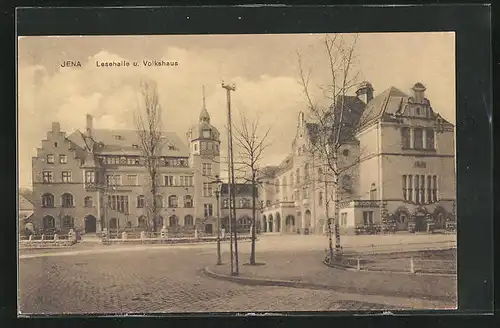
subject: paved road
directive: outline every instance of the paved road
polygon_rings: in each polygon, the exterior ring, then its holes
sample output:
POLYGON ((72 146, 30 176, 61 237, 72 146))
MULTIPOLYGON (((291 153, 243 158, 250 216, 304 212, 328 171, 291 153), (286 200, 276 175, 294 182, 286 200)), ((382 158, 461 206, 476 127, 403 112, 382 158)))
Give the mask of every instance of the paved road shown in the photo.
MULTIPOLYGON (((46 254, 41 257, 21 258, 19 266, 20 312, 26 314, 30 313, 45 314, 76 313, 141 313, 196 312, 308 311, 350 310, 369 309, 373 310, 401 308, 397 299, 358 297, 354 299, 332 291, 312 290, 281 287, 245 286, 206 277, 201 273, 201 269, 215 261, 214 244, 185 247, 153 247, 119 248, 90 252, 83 250, 79 253, 46 254)), ((258 245, 261 252, 279 252, 284 256, 293 257, 300 243, 291 242, 295 237, 290 239, 292 247, 276 247, 286 241, 276 242, 272 236, 266 241, 263 237, 258 245)), ((245 253, 250 244, 241 243, 241 251, 245 253)), ((223 245, 224 258, 228 258, 228 245, 223 245)))

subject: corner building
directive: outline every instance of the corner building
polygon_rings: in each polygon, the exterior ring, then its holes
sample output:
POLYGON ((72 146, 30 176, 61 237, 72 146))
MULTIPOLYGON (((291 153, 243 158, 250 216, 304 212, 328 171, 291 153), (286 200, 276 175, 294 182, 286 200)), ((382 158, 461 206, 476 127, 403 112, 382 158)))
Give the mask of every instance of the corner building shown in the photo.
MULTIPOLYGON (((144 228, 147 223, 147 195, 149 175, 145 167, 140 147, 140 140, 136 130, 116 130, 94 129, 92 116, 87 115, 85 131, 76 131, 68 136, 60 128, 59 123, 54 123, 32 161, 34 202, 34 214, 32 220, 36 228, 46 231, 55 230, 67 231, 72 228, 88 233, 100 231, 107 227, 111 229, 130 228, 144 228)), ((219 175, 220 149, 219 130, 210 124, 210 116, 203 103, 198 123, 187 132, 185 141, 174 133, 162 132, 162 142, 159 173, 161 179, 158 194, 158 202, 161 206, 160 215, 149 223, 155 231, 160 231, 164 225, 171 231, 191 231, 195 229, 211 233, 215 227, 215 198, 213 192, 215 175, 219 175)))
MULTIPOLYGON (((409 222, 413 222, 417 231, 425 230, 425 220, 432 217, 438 229, 444 228, 446 219, 455 217, 456 186, 454 126, 432 108, 430 100, 425 97, 426 87, 421 83, 415 83, 409 95, 392 86, 374 97, 374 87, 368 82, 362 82, 355 95, 344 97, 344 116, 350 126, 355 127, 354 137, 344 140, 339 153, 339 165, 350 168, 343 170, 339 179, 339 195, 333 195, 333 199, 337 199, 340 210, 339 221, 341 233, 353 233, 356 227, 381 224, 383 218, 391 218, 395 221, 397 230, 408 230, 409 222)), ((322 159, 311 156, 307 149, 314 140, 317 127, 315 121, 308 122, 304 113, 299 113, 296 136, 292 142, 292 151, 280 165, 267 167, 262 170, 261 178, 263 182, 260 192, 261 198, 262 226, 263 232, 325 233, 327 218, 325 207, 327 197, 331 198, 334 191, 332 187, 325 188, 322 159)), ((328 216, 334 217, 334 203, 330 200, 328 216)), ((330 108, 338 117, 341 107, 337 105, 330 108)))

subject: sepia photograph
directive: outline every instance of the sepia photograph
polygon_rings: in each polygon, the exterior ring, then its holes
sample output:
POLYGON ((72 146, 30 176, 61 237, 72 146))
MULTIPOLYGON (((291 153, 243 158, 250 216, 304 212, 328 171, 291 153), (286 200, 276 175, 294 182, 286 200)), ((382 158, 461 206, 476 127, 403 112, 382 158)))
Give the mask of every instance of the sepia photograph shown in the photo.
POLYGON ((455 32, 396 32, 388 33, 144 35, 19 36, 17 42, 18 224, 18 315, 100 315, 113 314, 244 313, 457 310, 456 117, 455 32))

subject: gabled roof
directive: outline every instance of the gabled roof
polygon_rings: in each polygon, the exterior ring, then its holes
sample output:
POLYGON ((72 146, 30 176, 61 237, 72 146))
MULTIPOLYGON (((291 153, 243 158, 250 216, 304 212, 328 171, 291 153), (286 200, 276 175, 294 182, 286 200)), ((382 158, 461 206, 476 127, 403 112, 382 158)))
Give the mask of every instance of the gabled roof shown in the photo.
POLYGON ((34 204, 24 196, 23 195, 19 194, 18 198, 19 206, 19 210, 22 211, 34 210, 34 204))
POLYGON ((361 125, 365 125, 373 121, 381 118, 385 114, 394 114, 400 110, 403 100, 409 96, 395 87, 391 87, 386 90, 372 99, 368 104, 364 110, 360 121, 361 125))
MULTIPOLYGON (((139 155, 141 142, 136 130, 128 130, 122 129, 118 130, 104 129, 92 129, 92 138, 95 142, 102 143, 104 146, 98 149, 96 153, 115 155, 128 154, 139 155)), ((162 132, 162 136, 164 137, 164 144, 162 148, 161 156, 184 157, 189 157, 189 151, 187 147, 175 133, 171 132, 162 132)), ((80 147, 85 149, 85 136, 78 129, 67 138, 80 147)))

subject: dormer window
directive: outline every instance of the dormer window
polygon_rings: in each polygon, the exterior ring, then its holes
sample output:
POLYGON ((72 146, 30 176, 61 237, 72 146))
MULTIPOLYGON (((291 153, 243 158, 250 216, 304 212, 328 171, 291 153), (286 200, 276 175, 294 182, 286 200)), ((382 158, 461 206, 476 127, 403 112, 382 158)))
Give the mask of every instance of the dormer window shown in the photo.
POLYGON ((122 140, 123 139, 121 135, 116 135, 114 136, 116 140, 122 140))
POLYGON ((169 145, 169 150, 175 150, 175 146, 171 145, 169 145))

